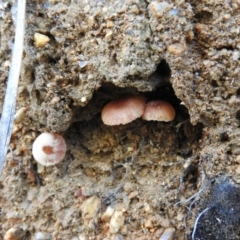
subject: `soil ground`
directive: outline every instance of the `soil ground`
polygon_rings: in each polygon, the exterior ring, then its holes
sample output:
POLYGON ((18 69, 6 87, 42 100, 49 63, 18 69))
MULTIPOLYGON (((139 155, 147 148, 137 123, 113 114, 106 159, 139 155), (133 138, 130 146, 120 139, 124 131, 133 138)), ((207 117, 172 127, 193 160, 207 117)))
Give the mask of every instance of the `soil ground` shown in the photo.
MULTIPOLYGON (((66 0, 32 0, 27 2, 26 29, 23 61, 17 101, 17 115, 21 112, 20 121, 15 122, 9 151, 0 184, 0 240, 11 228, 16 234, 12 239, 62 239, 81 240, 94 239, 98 240, 141 239, 196 239, 206 240, 221 239, 240 239, 238 227, 239 223, 240 141, 240 81, 239 76, 240 26, 240 2, 236 0, 220 1, 204 0, 160 1, 128 0, 124 1, 66 0), (176 118, 171 122, 148 122, 139 118, 130 124, 113 127, 104 125, 101 119, 101 110, 106 103, 128 93, 143 94, 147 101, 161 99, 170 102, 176 110, 176 118), (31 148, 34 140, 41 132, 59 132, 66 140, 68 150, 63 162, 51 167, 43 167, 32 158, 31 148), (39 47, 34 38, 36 33, 42 34, 50 40, 39 47), (167 237, 166 231, 174 233, 174 237, 167 237)), ((16 3, 12 1, 0 1, 1 46, 0 51, 0 105, 2 106, 11 57, 11 50, 14 37, 14 27, 16 16, 16 3)))

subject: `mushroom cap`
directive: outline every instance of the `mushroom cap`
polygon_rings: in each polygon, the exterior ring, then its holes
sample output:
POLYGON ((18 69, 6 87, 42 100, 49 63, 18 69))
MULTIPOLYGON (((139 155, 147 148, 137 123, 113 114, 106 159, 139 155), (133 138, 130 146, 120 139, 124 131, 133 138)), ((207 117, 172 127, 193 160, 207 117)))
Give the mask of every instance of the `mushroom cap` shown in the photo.
POLYGON ((101 115, 103 123, 110 126, 124 124, 122 125, 129 123, 138 118, 141 117, 144 112, 146 99, 143 95, 129 95, 110 102, 103 108, 101 115))
POLYGON ((166 122, 171 121, 175 118, 176 112, 175 114, 175 110, 171 104, 165 101, 159 100, 155 100, 157 101, 151 101, 146 104, 146 106, 144 114, 142 116, 143 119, 149 121, 153 120, 154 121, 164 121, 166 122))
POLYGON ((42 165, 47 166, 55 165, 63 159, 66 153, 67 148, 66 145, 64 138, 60 135, 55 133, 43 133, 37 137, 34 142, 32 148, 32 153, 35 160, 42 165))

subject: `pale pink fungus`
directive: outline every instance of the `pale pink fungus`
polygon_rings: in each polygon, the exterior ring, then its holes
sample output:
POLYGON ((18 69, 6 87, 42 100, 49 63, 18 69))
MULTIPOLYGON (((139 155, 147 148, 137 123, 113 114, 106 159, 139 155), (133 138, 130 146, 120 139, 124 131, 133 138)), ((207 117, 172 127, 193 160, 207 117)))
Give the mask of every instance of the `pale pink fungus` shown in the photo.
POLYGON ((104 124, 113 126, 114 125, 126 124, 129 123, 138 118, 141 117, 144 112, 146 100, 144 96, 140 95, 128 95, 113 101, 109 102, 103 109, 101 114, 102 120, 104 124))
POLYGON ((55 165, 56 164, 63 160, 64 156, 65 156, 67 147, 64 139, 61 135, 54 133, 43 133, 37 137, 33 144, 32 149, 32 153, 35 160, 39 163, 45 166, 55 165))
POLYGON ((166 122, 171 121, 175 118, 176 112, 175 114, 175 110, 171 104, 165 101, 159 100, 155 100, 157 101, 151 101, 146 104, 146 106, 144 114, 142 116, 143 119, 149 121, 153 120, 154 121, 164 121, 166 122))

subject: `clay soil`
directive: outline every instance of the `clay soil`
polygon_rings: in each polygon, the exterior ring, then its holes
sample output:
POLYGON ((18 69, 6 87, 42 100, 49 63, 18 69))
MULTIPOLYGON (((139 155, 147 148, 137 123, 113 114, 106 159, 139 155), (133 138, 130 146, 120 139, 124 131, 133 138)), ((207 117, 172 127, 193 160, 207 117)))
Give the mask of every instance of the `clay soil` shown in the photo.
MULTIPOLYGON (((18 117, 14 124, 11 141, 4 169, 0 179, 0 240, 11 229, 16 232, 12 239, 51 240, 104 240, 150 240, 193 239, 197 240, 240 239, 239 225, 240 203, 239 185, 240 181, 240 68, 240 1, 236 0, 195 0, 166 1, 134 0, 117 1, 103 0, 27 0, 26 24, 23 61, 18 92, 16 113, 18 117), (173 122, 144 121, 140 118, 126 125, 106 126, 101 119, 101 109, 110 101, 128 93, 144 95, 148 101, 159 99, 170 102, 176 110, 176 116, 173 122), (55 166, 43 167, 33 159, 31 149, 34 140, 41 132, 57 132, 63 136, 67 144, 67 153, 63 161, 55 166), (41 46, 36 46, 35 33, 43 34, 50 40, 41 46), (168 238, 166 231, 173 235, 168 238)), ((17 6, 14 1, 0 1, 0 25, 1 29, 0 64, 0 105, 2 109, 11 57, 17 6)))

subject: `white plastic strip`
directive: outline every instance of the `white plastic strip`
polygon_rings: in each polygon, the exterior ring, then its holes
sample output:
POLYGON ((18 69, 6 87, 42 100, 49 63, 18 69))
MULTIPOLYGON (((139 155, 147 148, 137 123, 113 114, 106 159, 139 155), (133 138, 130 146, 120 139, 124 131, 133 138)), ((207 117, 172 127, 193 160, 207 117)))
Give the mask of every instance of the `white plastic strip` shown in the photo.
POLYGON ((10 139, 11 135, 15 110, 17 93, 18 84, 19 78, 22 59, 23 46, 25 27, 25 18, 26 0, 18 0, 17 11, 17 18, 15 34, 15 39, 12 54, 11 64, 10 68, 5 96, 2 113, 0 123, 0 175, 1 175, 3 168, 10 139))

